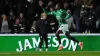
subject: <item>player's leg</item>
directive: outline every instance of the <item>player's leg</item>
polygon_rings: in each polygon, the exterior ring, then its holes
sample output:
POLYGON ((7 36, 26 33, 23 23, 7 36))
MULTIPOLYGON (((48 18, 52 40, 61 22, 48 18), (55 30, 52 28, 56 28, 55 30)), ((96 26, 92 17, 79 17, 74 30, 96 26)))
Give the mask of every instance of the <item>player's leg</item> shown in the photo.
POLYGON ((40 48, 39 51, 42 51, 42 47, 43 41, 43 36, 40 36, 40 40, 39 47, 40 48))
POLYGON ((63 31, 61 30, 57 30, 56 35, 57 38, 59 42, 59 47, 57 51, 59 51, 63 49, 63 47, 61 43, 61 40, 59 34, 63 31))
POLYGON ((75 42, 76 42, 80 45, 81 49, 83 48, 83 44, 84 43, 80 42, 73 37, 69 34, 68 24, 63 24, 62 32, 70 39, 74 41, 75 42))
POLYGON ((44 35, 44 39, 46 46, 46 51, 48 51, 48 39, 47 35, 48 34, 44 35))
POLYGON ((77 40, 68 33, 70 32, 66 32, 65 35, 70 39, 78 43, 80 42, 77 40))
POLYGON ((66 32, 65 34, 69 39, 73 40, 73 41, 78 43, 81 49, 83 48, 83 42, 80 42, 70 35, 69 32, 66 32))
POLYGON ((69 32, 66 32, 65 34, 69 39, 73 40, 73 41, 78 43, 82 51, 83 46, 83 42, 80 42, 70 35, 69 32))
POLYGON ((59 42, 59 45, 61 45, 61 40, 59 35, 62 31, 61 30, 57 30, 56 35, 57 38, 59 42))

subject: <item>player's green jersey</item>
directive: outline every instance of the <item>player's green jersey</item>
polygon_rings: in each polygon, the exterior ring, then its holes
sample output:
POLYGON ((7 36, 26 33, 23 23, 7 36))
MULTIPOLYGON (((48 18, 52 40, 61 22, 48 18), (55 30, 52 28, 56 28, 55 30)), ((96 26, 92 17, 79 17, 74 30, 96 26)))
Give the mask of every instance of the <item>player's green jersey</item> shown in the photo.
POLYGON ((62 24, 67 24, 66 20, 70 18, 72 16, 69 14, 67 14, 65 10, 59 9, 51 12, 47 12, 44 8, 43 10, 47 15, 51 15, 49 14, 54 15, 55 15, 57 20, 60 26, 62 24))

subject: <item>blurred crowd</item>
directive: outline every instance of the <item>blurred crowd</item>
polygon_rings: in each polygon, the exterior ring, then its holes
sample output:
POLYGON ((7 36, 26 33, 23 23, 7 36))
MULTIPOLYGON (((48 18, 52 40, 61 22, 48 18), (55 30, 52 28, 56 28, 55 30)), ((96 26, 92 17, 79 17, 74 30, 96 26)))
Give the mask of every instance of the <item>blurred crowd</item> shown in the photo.
MULTIPOLYGON (((67 10, 65 11, 69 13, 70 13, 72 17, 68 20, 69 24, 69 26, 70 32, 81 33, 100 33, 100 1, 98 0, 0 0, 0 16, 1 14, 0 21, 0 33, 3 34, 8 33, 6 34, 11 33, 16 33, 14 34, 24 33, 37 33, 36 27, 37 21, 41 18, 41 14, 45 11, 42 9, 44 9, 49 12, 56 10, 57 10, 56 8, 58 5, 59 9, 67 10), (73 22, 75 26, 73 27, 71 23, 73 22)), ((47 20, 49 23, 49 33, 55 33, 59 26, 55 16, 51 14, 52 15, 47 15, 47 20)))

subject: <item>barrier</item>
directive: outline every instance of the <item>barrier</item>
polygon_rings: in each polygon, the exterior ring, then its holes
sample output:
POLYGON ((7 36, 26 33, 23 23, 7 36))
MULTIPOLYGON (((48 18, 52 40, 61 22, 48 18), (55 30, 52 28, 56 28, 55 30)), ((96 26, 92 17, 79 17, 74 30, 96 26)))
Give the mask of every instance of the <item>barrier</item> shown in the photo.
MULTIPOLYGON (((38 34, 0 34, 0 52, 18 52, 27 51, 25 52, 30 51, 36 51, 38 48, 40 39, 39 38, 38 34)), ((64 47, 64 49, 62 51, 100 51, 100 34, 70 34, 77 39, 77 40, 85 42, 84 43, 84 45, 83 50, 80 50, 80 49, 77 43, 73 42, 73 41, 68 39, 65 35, 61 34, 60 37, 61 35, 61 41, 64 47)), ((48 41, 49 45, 48 43, 49 49, 49 51, 56 51, 58 47, 59 44, 56 37, 55 38, 55 34, 48 34, 48 41)), ((43 45, 43 50, 45 50, 45 45, 43 45)))

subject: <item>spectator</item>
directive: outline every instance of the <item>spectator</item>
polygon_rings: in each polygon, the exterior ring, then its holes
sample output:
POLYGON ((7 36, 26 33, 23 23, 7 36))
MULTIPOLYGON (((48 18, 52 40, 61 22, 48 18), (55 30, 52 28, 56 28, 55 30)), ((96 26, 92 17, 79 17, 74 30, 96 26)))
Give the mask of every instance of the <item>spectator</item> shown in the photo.
MULTIPOLYGON (((10 29, 11 29, 12 29, 15 22, 15 16, 13 10, 10 10, 8 17, 9 23, 10 27, 9 25, 10 29)), ((10 33, 14 32, 11 30, 10 33)))
POLYGON ((96 26, 95 33, 100 33, 100 0, 93 0, 93 5, 94 3, 95 10, 96 22, 96 26))
POLYGON ((100 6, 99 4, 95 10, 96 14, 95 12, 97 20, 99 20, 100 18, 100 6))
POLYGON ((4 14, 2 14, 2 21, 0 25, 1 27, 0 26, 1 33, 5 33, 3 34, 8 33, 9 33, 9 29, 10 31, 9 27, 9 23, 7 19, 7 16, 4 14))
MULTIPOLYGON (((74 23, 73 17, 71 16, 70 18, 66 20, 68 24, 68 27, 71 32, 74 32, 74 30, 76 27, 74 23)), ((71 10, 68 9, 66 13, 71 15, 71 10)))
POLYGON ((25 19, 23 13, 20 13, 19 17, 20 21, 20 23, 25 25, 25 19))
POLYGON ((35 30, 36 23, 40 18, 41 17, 41 13, 43 13, 43 9, 42 11, 43 6, 43 2, 40 0, 37 6, 35 7, 37 8, 35 18, 34 16, 35 19, 32 24, 31 28, 30 33, 36 33, 36 28, 35 30))
POLYGON ((50 2, 49 0, 48 5, 49 8, 54 6, 54 4, 51 0, 50 2))
POLYGON ((81 5, 81 1, 79 0, 75 0, 74 3, 74 10, 73 17, 75 22, 76 28, 76 32, 79 33, 80 33, 80 15, 81 5))
POLYGON ((17 34, 21 33, 21 27, 20 20, 18 18, 15 20, 15 24, 14 24, 12 29, 13 33, 17 34))
POLYGON ((65 2, 63 8, 64 10, 68 10, 69 8, 69 6, 67 2, 65 2))
POLYGON ((96 33, 100 33, 100 19, 96 21, 96 33))
POLYGON ((26 7, 25 9, 26 4, 26 0, 18 0, 17 7, 16 6, 17 14, 21 14, 19 13, 21 12, 25 13, 26 11, 26 7))
POLYGON ((85 31, 87 34, 87 29, 85 28, 89 28, 86 26, 89 26, 89 22, 87 14, 88 5, 87 4, 87 0, 82 0, 81 9, 80 13, 80 17, 81 21, 80 20, 81 27, 80 25, 81 31, 82 32, 84 33, 85 31))
POLYGON ((36 5, 35 5, 33 0, 30 0, 26 6, 27 6, 27 25, 28 27, 27 32, 29 33, 31 29, 31 27, 34 21, 34 18, 36 14, 36 5))
MULTIPOLYGON (((76 28, 76 32, 80 33, 81 32, 91 32, 96 33, 98 32, 99 34, 100 30, 99 32, 100 28, 100 1, 98 0, 60 0, 62 1, 58 0, 0 0, 0 15, 2 14, 6 14, 7 20, 9 27, 8 27, 9 29, 8 30, 12 28, 13 28, 14 25, 16 20, 15 21, 15 17, 18 17, 19 20, 21 25, 21 28, 25 27, 26 30, 25 32, 27 33, 31 32, 29 31, 32 30, 33 27, 35 30, 35 24, 36 24, 39 19, 40 21, 41 13, 46 12, 44 13, 51 12, 47 14, 50 14, 47 16, 48 24, 49 22, 49 27, 50 31, 48 32, 55 32, 58 27, 58 23, 57 23, 54 15, 55 15, 54 13, 56 12, 59 17, 58 13, 59 15, 59 11, 65 11, 69 9, 71 10, 71 15, 72 15, 74 16, 70 19, 69 20, 68 22, 71 23, 70 21, 73 21, 74 20, 76 28), (26 26, 28 27, 26 29, 25 25, 26 26), (55 7, 53 6, 56 5, 55 7), (45 10, 44 8, 45 6, 45 10), (20 13, 20 17, 19 15, 20 13), (24 13, 24 17, 23 15, 24 13), (73 17, 73 20, 72 19, 73 17)), ((3 19, 0 19, 1 23, 0 21, 1 26, 0 24, 1 29, 0 30, 4 28, 2 28, 3 19)), ((11 34, 13 32, 15 32, 11 30, 11 34)), ((21 31, 20 33, 22 33, 21 31)), ((71 28, 71 25, 70 26, 71 28)))
POLYGON ((54 14, 53 16, 52 12, 54 11, 54 8, 52 7, 50 7, 50 10, 51 14, 47 16, 47 18, 49 26, 49 33, 55 33, 57 31, 58 27, 58 23, 56 18, 54 14))
POLYGON ((21 33, 25 33, 26 29, 26 23, 23 13, 20 13, 19 18, 21 26, 21 33))
POLYGON ((88 32, 92 33, 96 31, 94 30, 96 27, 96 20, 95 13, 94 6, 95 5, 91 4, 88 6, 87 15, 89 22, 88 21, 89 25, 87 23, 88 27, 87 29, 88 29, 87 33, 88 32))
POLYGON ((60 4, 58 2, 55 6, 55 10, 61 9, 60 6, 60 4))
POLYGON ((38 19, 40 18, 42 13, 43 13, 43 8, 42 10, 43 6, 43 2, 40 0, 37 6, 36 13, 37 13, 35 17, 36 17, 36 20, 40 20, 38 19))

